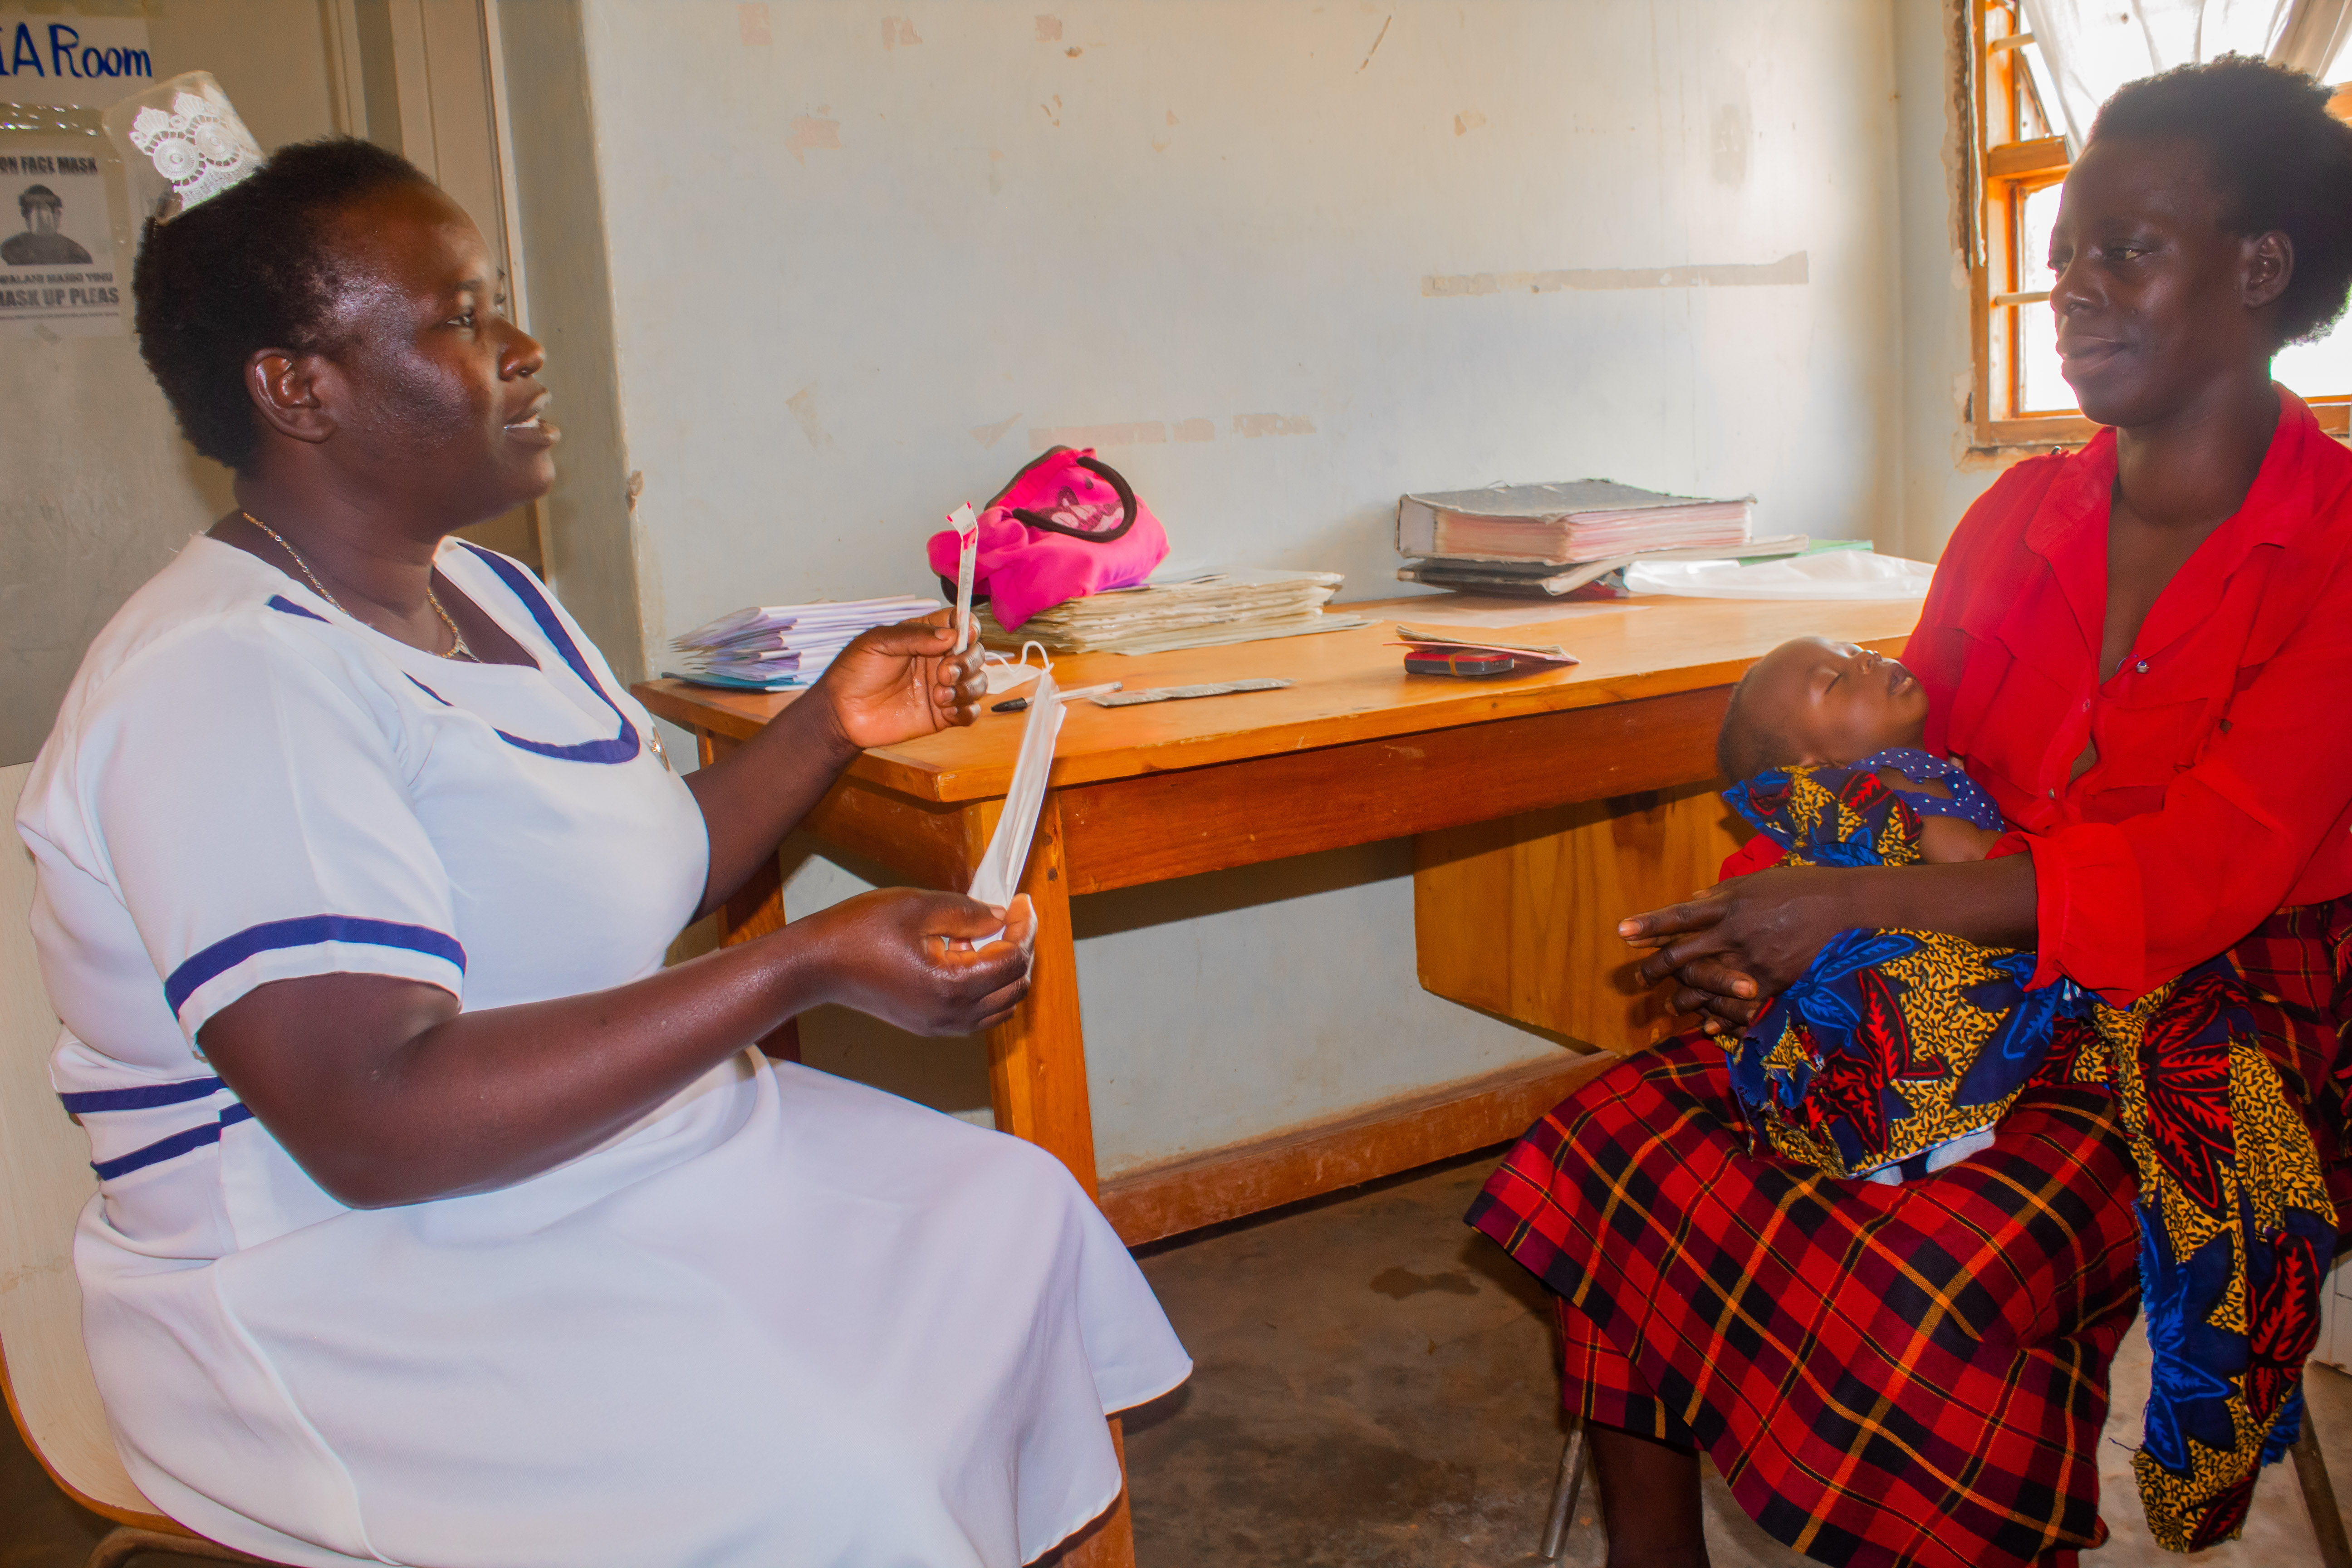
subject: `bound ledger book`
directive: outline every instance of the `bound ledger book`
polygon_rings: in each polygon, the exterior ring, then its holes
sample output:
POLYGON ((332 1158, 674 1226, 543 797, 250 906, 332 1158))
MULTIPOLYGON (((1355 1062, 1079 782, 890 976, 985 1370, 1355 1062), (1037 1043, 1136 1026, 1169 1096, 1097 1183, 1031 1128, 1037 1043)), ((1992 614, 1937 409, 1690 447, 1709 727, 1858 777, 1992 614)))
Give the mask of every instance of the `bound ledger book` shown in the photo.
POLYGON ((1404 495, 1398 512, 1398 548, 1403 555, 1450 560, 1534 563, 1562 566, 1675 550, 1704 549, 1734 555, 1750 541, 1754 499, 1711 500, 1652 492, 1609 480, 1591 479, 1572 482, 1491 487, 1481 489, 1404 495))

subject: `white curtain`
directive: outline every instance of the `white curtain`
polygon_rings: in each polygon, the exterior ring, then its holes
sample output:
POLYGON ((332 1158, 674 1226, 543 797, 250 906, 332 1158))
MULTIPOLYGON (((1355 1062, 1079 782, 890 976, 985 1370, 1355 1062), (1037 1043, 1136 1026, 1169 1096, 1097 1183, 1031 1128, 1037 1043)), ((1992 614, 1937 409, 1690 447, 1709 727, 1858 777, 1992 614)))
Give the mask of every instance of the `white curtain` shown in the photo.
POLYGON ((2048 110, 2063 116, 2070 154, 2078 154, 2099 107, 2121 85, 2179 65, 2201 62, 2227 53, 2249 55, 2319 78, 2330 68, 2352 27, 2352 0, 2022 0, 2027 23, 2042 58, 2036 74, 2048 110))

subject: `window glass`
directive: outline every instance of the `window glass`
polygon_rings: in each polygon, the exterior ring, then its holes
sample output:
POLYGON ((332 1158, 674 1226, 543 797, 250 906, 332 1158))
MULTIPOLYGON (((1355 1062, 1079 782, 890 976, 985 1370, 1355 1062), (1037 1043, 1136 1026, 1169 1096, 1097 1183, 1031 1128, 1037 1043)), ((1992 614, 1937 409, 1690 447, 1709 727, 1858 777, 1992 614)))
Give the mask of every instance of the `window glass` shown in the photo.
POLYGON ((2055 317, 2047 301, 2017 307, 2020 320, 2019 344, 2019 410, 2020 416, 2074 412, 2079 408, 2076 396, 2061 374, 2061 362, 2055 348, 2055 317))
MULTIPOLYGON (((2055 320, 2047 300, 2019 305, 2018 409, 2021 414, 2072 413, 2079 407, 2074 392, 2062 376, 2055 344, 2055 320)), ((2063 186, 2053 182, 2026 193, 2019 203, 2018 242, 2019 247, 2018 288, 2020 291, 2047 291, 2055 281, 2048 265, 2051 235, 2063 186)))
POLYGON ((2352 390, 2352 325, 2341 321, 2332 332, 2317 342, 2291 345, 2273 358, 2273 378, 2303 396, 2340 395, 2352 390))
POLYGON ((2054 182, 2025 194, 2020 205, 2018 289, 2022 290, 2048 290, 2055 281, 2048 264, 2052 236, 2063 186, 2054 182))

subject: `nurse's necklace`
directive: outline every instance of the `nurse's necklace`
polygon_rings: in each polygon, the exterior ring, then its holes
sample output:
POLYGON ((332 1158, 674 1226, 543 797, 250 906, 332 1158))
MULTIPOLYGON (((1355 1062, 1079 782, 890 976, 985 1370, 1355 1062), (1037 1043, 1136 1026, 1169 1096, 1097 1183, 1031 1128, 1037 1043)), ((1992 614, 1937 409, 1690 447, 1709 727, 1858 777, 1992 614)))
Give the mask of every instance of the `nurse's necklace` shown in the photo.
MULTIPOLYGON (((347 616, 352 614, 325 587, 294 547, 275 531, 249 511, 240 509, 240 514, 279 545, 292 560, 316 592, 333 607, 347 616)), ((453 647, 438 656, 444 658, 483 662, 471 650, 453 619, 439 602, 428 581, 425 591, 428 603, 447 628, 453 639, 453 647)))

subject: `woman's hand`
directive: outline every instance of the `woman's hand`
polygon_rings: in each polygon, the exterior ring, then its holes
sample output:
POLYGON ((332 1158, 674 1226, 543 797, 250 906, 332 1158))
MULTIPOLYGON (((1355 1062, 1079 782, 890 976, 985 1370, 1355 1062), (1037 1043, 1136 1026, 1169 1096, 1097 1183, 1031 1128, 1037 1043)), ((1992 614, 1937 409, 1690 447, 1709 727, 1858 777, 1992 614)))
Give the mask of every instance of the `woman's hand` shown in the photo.
POLYGON ((829 976, 825 997, 919 1035, 952 1035, 976 1032, 1005 1020, 1028 989, 1036 921, 1027 897, 1016 897, 1008 910, 996 910, 962 895, 889 888, 860 895, 794 923, 807 929, 813 953, 829 976), (1001 938, 976 948, 970 945, 1001 931, 1001 938))
POLYGON ((950 727, 973 724, 986 689, 978 641, 960 655, 953 654, 952 610, 942 609, 922 619, 868 630, 851 641, 835 659, 810 695, 824 697, 837 735, 855 751, 895 744, 950 727))
POLYGON ((1678 983, 1669 1003, 1675 1013, 1699 1013, 1709 1034, 1750 1023, 1769 1000, 1802 974, 1826 942, 1842 931, 1871 923, 1859 908, 1857 872, 1835 868, 1783 867, 1729 879, 1684 902, 1621 921, 1619 932, 1631 945, 1655 950, 1639 966, 1643 984, 1655 984, 1671 976, 1678 983))

